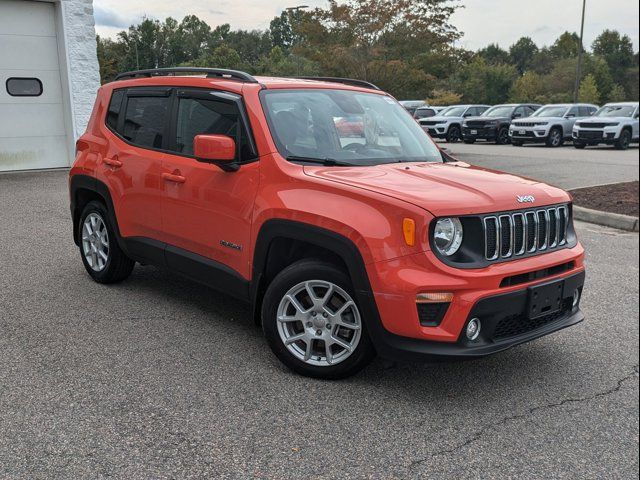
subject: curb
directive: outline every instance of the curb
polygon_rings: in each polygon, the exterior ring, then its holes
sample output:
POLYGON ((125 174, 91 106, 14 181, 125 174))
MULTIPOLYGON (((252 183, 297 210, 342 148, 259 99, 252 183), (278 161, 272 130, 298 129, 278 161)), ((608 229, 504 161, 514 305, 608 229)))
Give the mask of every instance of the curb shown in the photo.
POLYGON ((607 212, 600 211, 574 205, 573 208, 573 219, 610 227, 628 231, 637 232, 639 231, 639 218, 631 216, 607 212))

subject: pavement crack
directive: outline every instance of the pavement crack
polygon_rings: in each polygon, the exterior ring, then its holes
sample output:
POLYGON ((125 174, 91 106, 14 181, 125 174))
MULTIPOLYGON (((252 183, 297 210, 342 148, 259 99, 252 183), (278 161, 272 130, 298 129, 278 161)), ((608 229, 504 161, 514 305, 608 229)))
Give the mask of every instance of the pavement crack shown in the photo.
POLYGON ((537 412, 543 410, 560 407, 568 404, 588 402, 598 398, 605 397, 620 391, 626 381, 638 376, 639 372, 639 365, 635 365, 632 372, 618 380, 614 386, 606 390, 598 392, 590 396, 573 398, 567 398, 560 401, 545 404, 529 408, 526 412, 514 415, 504 417, 495 422, 487 424, 477 431, 469 438, 449 448, 436 451, 431 453, 428 457, 412 461, 408 467, 410 471, 431 458, 444 455, 455 453, 472 444, 478 441, 488 432, 493 429, 498 428, 514 420, 524 419, 537 412))

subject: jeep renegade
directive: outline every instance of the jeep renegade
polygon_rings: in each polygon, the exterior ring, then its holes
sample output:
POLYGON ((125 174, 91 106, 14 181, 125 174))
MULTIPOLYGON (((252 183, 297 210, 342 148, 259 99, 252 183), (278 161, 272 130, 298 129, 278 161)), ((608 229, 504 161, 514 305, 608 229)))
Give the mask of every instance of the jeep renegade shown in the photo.
POLYGON ((86 132, 78 141, 76 157, 69 179, 73 235, 86 271, 99 284, 125 280, 136 263, 161 266, 249 302, 273 352, 285 365, 302 374, 322 378, 341 378, 361 370, 377 354, 391 359, 472 358, 492 354, 580 322, 583 318, 579 306, 584 280, 583 249, 575 236, 570 195, 558 188, 460 162, 441 151, 397 100, 367 82, 344 79, 257 78, 239 71, 185 68, 128 72, 100 88, 86 132))

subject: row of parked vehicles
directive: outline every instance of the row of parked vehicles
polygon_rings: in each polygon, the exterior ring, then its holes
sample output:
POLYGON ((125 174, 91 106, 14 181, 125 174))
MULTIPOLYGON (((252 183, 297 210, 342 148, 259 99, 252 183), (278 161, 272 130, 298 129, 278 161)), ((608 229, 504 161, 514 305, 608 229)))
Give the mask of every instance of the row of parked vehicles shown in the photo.
POLYGON ((406 101, 401 103, 433 138, 443 139, 449 142, 463 141, 469 144, 482 140, 502 145, 510 143, 515 146, 521 146, 526 143, 542 143, 550 147, 560 147, 567 141, 572 141, 575 148, 581 149, 590 145, 607 144, 619 149, 627 149, 631 143, 637 142, 640 136, 638 102, 625 102, 609 103, 600 108, 594 104, 574 103, 540 105, 528 103, 498 105, 494 106, 473 104, 444 107, 433 107, 417 101, 406 101))

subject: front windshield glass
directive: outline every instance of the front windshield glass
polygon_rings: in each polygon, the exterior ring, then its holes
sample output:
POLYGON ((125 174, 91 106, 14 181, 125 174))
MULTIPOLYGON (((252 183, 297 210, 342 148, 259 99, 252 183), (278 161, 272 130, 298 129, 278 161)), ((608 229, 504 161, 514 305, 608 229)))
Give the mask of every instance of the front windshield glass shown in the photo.
POLYGON ((541 108, 531 115, 533 117, 563 117, 566 113, 570 107, 564 106, 546 106, 541 108))
POLYGON ((502 106, 498 105, 491 108, 484 112, 483 117, 511 117, 512 114, 515 108, 514 106, 502 106))
POLYGON ((606 105, 605 105, 597 111, 594 116, 607 117, 631 117, 635 110, 635 106, 606 105))
POLYGON ((341 165, 373 165, 400 162, 442 162, 442 155, 431 139, 398 102, 384 95, 343 90, 324 90, 299 89, 295 90, 262 90, 261 95, 262 104, 266 114, 270 129, 279 151, 286 158, 296 161, 331 161, 341 165))
POLYGON ((466 109, 466 107, 450 107, 446 109, 439 113, 439 116, 450 117, 461 117, 464 113, 466 109))

